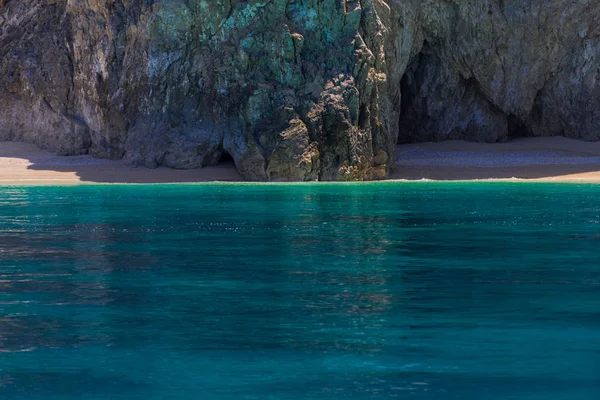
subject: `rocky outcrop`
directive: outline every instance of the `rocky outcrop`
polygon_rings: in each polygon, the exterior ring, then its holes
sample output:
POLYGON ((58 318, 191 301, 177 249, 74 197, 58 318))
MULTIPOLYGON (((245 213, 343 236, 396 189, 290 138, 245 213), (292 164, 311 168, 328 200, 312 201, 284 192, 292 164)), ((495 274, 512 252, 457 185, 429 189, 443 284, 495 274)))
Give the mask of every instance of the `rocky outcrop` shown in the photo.
POLYGON ((493 142, 506 140, 510 136, 551 136, 558 135, 587 140, 598 140, 600 136, 600 3, 593 1, 554 0, 550 1, 430 1, 425 2, 421 9, 422 44, 418 55, 412 57, 402 84, 404 93, 401 127, 401 140, 410 141, 453 139, 493 142))
POLYGON ((218 164, 223 155, 230 155, 246 180, 358 180, 383 178, 394 165, 396 142, 454 139, 495 142, 514 136, 561 135, 588 140, 600 140, 600 3, 590 0, 512 1, 500 0, 213 0, 0 0, 0 140, 24 140, 63 154, 91 154, 98 157, 123 159, 148 167, 196 168, 218 164))

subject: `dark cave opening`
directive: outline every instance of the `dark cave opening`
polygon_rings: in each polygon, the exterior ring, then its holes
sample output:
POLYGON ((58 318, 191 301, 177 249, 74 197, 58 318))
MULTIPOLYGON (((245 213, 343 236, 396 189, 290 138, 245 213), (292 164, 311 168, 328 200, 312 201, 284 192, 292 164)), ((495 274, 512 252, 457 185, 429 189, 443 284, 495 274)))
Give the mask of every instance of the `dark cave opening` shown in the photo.
POLYGON ((228 151, 222 150, 221 155, 218 162, 217 161, 217 165, 222 165, 220 166, 226 165, 228 166, 235 165, 234 159, 228 151))
POLYGON ((414 86, 412 75, 412 71, 407 70, 402 77, 400 85, 401 87, 401 102, 400 117, 401 123, 406 116, 407 109, 408 109, 412 100, 411 91, 410 93, 411 86, 414 86))
POLYGON ((530 137, 532 136, 531 132, 528 128, 525 123, 524 123, 515 116, 513 115, 509 115, 507 120, 508 122, 508 140, 522 138, 530 137))
MULTIPOLYGON (((489 142, 510 140, 534 136, 529 120, 531 116, 512 114, 504 111, 485 95, 485 92, 473 75, 466 77, 453 67, 447 67, 437 55, 438 49, 425 40, 421 50, 411 58, 400 80, 399 113, 397 144, 406 144, 432 141, 459 140, 489 142)), ((542 114, 534 106, 533 115, 542 114)))
POLYGON ((408 113, 413 100, 415 88, 414 75, 411 70, 408 69, 402 77, 400 85, 401 87, 401 99, 399 127, 399 132, 397 140, 397 144, 409 143, 412 141, 406 134, 411 129, 408 113))
POLYGON ((425 78, 424 75, 426 71, 424 67, 427 61, 427 56, 430 51, 429 43, 425 41, 421 50, 409 63, 400 81, 400 109, 399 132, 397 140, 398 144, 412 143, 419 140, 413 136, 414 127, 421 123, 419 116, 414 114, 415 101, 418 101, 418 97, 421 85, 425 78))

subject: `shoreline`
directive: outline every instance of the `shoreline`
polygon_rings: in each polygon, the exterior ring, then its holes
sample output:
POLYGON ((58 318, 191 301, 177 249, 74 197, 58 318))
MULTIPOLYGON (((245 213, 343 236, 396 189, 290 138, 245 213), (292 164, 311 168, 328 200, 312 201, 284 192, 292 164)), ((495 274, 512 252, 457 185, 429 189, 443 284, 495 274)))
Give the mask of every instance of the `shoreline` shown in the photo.
MULTIPOLYGON (((557 137, 517 139, 506 143, 485 144, 456 141, 399 145, 396 168, 387 179, 372 183, 442 182, 567 183, 600 184, 600 142, 587 142, 557 137)), ((161 167, 156 169, 132 167, 121 161, 95 159, 90 156, 75 156, 71 157, 57 156, 30 144, 14 142, 0 142, 0 186, 57 186, 123 184, 203 184, 211 183, 228 184, 257 184, 244 181, 233 163, 193 170, 178 170, 161 167)))
POLYGON ((600 142, 587 142, 559 137, 547 137, 545 138, 522 138, 503 143, 473 143, 461 141, 451 141, 436 143, 423 143, 402 145, 398 147, 397 169, 390 175, 390 179, 427 179, 435 181, 475 181, 577 183, 600 183, 600 142))
POLYGON ((80 156, 58 156, 30 144, 17 142, 0 142, 0 186, 66 186, 96 184, 152 184, 209 182, 213 181, 236 182, 243 181, 233 163, 208 168, 189 170, 179 170, 163 167, 152 169, 131 166, 122 161, 99 159, 94 158, 88 155, 80 156))

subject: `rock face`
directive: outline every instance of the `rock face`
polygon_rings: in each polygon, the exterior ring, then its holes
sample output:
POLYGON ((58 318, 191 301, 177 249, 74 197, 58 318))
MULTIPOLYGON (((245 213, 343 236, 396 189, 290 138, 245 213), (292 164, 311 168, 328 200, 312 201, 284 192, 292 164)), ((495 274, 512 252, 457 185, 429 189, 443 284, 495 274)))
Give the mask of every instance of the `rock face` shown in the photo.
POLYGON ((429 0, 421 7, 419 54, 412 57, 402 83, 404 97, 402 102, 401 139, 407 141, 453 139, 493 142, 505 140, 508 136, 564 136, 589 140, 600 140, 600 3, 596 1, 562 0, 544 1, 534 0, 436 1, 429 0))
POLYGON ((0 0, 0 140, 23 140, 66 155, 87 153, 104 158, 124 158, 135 164, 151 167, 193 168, 216 165, 224 155, 231 155, 246 180, 357 180, 382 178, 393 167, 397 142, 455 139, 492 142, 503 141, 512 136, 541 136, 560 135, 587 140, 600 140, 600 3, 593 0, 107 0, 0 0))

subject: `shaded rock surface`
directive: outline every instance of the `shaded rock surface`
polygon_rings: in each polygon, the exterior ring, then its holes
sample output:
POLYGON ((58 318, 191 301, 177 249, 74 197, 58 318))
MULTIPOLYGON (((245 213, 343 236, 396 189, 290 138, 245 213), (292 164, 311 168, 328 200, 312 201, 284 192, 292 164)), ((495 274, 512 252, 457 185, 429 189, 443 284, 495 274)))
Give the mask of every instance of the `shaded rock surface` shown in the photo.
POLYGON ((127 159, 133 164, 187 169, 215 165, 230 155, 246 180, 358 180, 383 178, 394 165, 396 142, 455 139, 490 142, 504 141, 511 136, 564 136, 588 140, 600 140, 600 3, 593 0, 262 0, 0 0, 0 140, 23 140, 66 155, 89 153, 99 158, 127 159))

